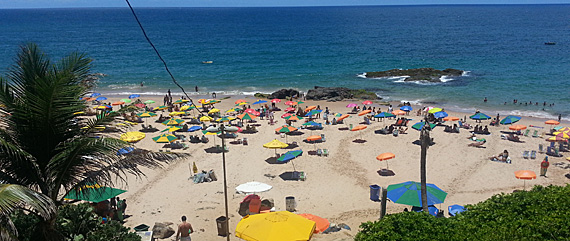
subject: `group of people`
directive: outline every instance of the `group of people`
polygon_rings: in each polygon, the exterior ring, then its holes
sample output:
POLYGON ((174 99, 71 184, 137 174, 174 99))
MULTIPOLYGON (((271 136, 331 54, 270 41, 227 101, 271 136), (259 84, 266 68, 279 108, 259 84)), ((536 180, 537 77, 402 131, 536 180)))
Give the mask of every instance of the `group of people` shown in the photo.
POLYGON ((119 197, 115 197, 108 200, 106 200, 96 203, 91 203, 95 210, 96 214, 104 218, 104 221, 112 220, 116 220, 123 223, 125 213, 127 206, 126 199, 122 199, 122 201, 119 197))

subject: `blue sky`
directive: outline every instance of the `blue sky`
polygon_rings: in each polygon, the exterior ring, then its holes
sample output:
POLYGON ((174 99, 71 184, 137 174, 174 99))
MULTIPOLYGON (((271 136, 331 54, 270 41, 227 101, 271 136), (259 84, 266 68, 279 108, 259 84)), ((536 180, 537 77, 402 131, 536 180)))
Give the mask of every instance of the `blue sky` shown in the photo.
MULTIPOLYGON (((557 4, 561 3, 568 4, 570 0, 129 0, 134 7, 247 7, 270 6, 334 6, 357 5, 410 5, 433 4, 543 4, 547 3, 552 4, 557 4)), ((0 0, 0 8, 64 8, 87 7, 127 7, 125 0, 0 0)))

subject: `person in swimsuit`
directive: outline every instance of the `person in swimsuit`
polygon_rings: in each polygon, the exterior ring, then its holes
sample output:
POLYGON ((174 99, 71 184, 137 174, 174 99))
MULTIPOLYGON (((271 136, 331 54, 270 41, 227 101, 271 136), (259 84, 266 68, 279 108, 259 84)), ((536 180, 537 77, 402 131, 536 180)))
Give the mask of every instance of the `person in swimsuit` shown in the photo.
POLYGON ((194 232, 194 231, 190 223, 186 222, 187 219, 185 215, 181 217, 182 223, 178 225, 178 230, 176 236, 176 240, 187 241, 191 241, 191 239, 190 234, 194 232))

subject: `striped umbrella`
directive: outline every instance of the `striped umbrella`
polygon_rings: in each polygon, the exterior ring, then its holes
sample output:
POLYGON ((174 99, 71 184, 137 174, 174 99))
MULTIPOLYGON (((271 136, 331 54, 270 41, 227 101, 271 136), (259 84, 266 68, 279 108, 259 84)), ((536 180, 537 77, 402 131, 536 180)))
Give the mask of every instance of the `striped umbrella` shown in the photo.
POLYGON ((156 137, 152 138, 156 143, 170 143, 178 139, 177 137, 171 134, 162 134, 156 137))
POLYGON ((510 115, 504 118, 504 119, 500 121, 500 124, 512 124, 518 122, 521 118, 521 117, 510 115))
MULTIPOLYGON (((402 204, 420 207, 422 206, 421 197, 421 182, 408 181, 403 183, 390 185, 387 188, 387 196, 392 202, 402 204)), ((434 184, 426 183, 427 195, 427 205, 432 205, 436 204, 443 203, 447 195, 447 193, 442 190, 434 184)))
POLYGON ((172 118, 172 119, 167 120, 161 123, 167 126, 174 126, 179 125, 185 122, 184 120, 176 118, 172 118))

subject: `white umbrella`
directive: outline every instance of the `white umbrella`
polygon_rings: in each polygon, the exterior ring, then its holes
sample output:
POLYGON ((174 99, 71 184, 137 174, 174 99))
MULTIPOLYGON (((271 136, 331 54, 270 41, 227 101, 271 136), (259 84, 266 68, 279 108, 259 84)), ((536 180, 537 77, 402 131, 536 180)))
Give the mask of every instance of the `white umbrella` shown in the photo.
POLYGON ((252 182, 248 182, 240 185, 236 187, 236 191, 239 193, 248 194, 256 193, 265 192, 271 189, 273 187, 272 186, 267 184, 254 181, 252 182))

